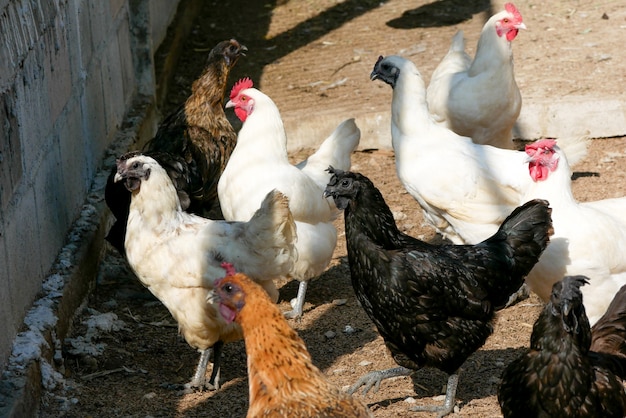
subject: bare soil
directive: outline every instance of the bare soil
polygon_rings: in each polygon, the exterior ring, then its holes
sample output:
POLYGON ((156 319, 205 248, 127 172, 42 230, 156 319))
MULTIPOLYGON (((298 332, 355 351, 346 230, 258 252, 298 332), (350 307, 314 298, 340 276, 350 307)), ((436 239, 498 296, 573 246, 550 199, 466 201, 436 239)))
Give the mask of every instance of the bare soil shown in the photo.
MULTIPOLYGON (((233 79, 248 75, 278 103, 286 120, 305 117, 311 112, 333 112, 338 122, 372 109, 389 109, 389 87, 367 81, 378 54, 400 53, 414 58, 427 78, 445 52, 456 29, 463 28, 471 54, 485 19, 492 14, 489 1, 445 0, 428 4, 424 1, 392 0, 384 3, 370 0, 303 0, 252 2, 234 0, 204 3, 184 52, 164 113, 187 96, 191 82, 199 74, 208 51, 220 40, 234 36, 249 47, 249 54, 237 65, 233 79)), ((85 320, 96 313, 114 313, 125 323, 121 330, 98 333, 94 340, 105 345, 102 354, 73 354, 65 347, 65 385, 43 395, 40 417, 245 417, 248 400, 245 351, 243 341, 225 346, 221 390, 183 395, 170 387, 189 381, 199 356, 177 334, 176 324, 164 307, 145 290, 113 249, 108 248, 95 290, 74 322, 72 338, 86 335, 85 320)), ((626 85, 621 42, 607 41, 616 36, 625 39, 626 11, 615 1, 574 1, 542 2, 517 1, 529 30, 520 34, 514 45, 517 79, 525 99, 583 93, 606 97, 615 94, 615 86, 626 85)), ((317 366, 340 388, 353 384, 363 373, 395 366, 372 324, 359 306, 351 289, 341 217, 335 222, 339 232, 338 245, 329 269, 309 285, 303 320, 290 322, 304 340, 317 366), (346 334, 346 325, 357 330, 346 334)), ((463 368, 457 394, 458 417, 501 417, 495 394, 501 372, 529 343, 530 330, 543 304, 533 295, 528 299, 498 314, 496 329, 483 348, 469 358, 463 368)), ((574 168, 574 195, 582 201, 626 195, 626 142, 621 138, 591 140, 588 157, 574 168)), ((424 225, 420 207, 397 180, 392 149, 356 151, 352 169, 369 176, 381 191, 403 231, 427 241, 440 241, 431 228, 424 225)), ((426 368, 409 377, 384 381, 379 392, 362 397, 377 417, 425 417, 433 414, 407 412, 411 399, 424 404, 441 403, 446 374, 426 368)), ((280 306, 285 312, 297 291, 297 282, 280 283, 280 306)), ((291 154, 297 162, 314 150, 305 148, 291 154)))

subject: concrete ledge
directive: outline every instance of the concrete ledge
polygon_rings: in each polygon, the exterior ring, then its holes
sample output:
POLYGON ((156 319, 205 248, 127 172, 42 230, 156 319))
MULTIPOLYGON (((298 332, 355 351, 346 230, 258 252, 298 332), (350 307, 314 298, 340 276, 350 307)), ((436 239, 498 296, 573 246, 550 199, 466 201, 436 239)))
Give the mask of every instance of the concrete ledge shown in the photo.
POLYGON ((604 138, 626 135, 626 98, 617 96, 613 98, 600 98, 589 96, 561 97, 558 101, 544 99, 536 100, 526 99, 523 105, 522 110, 514 131, 515 136, 524 139, 535 139, 541 137, 551 137, 560 138, 577 137, 604 138))
MULTIPOLYGON (((592 96, 576 96, 555 101, 543 99, 534 101, 526 100, 514 130, 514 137, 524 140, 533 140, 543 137, 554 137, 566 142, 568 138, 606 138, 626 135, 626 98, 596 98, 592 96)), ((282 115, 288 138, 288 150, 292 151, 303 147, 316 147, 346 118, 342 116, 350 113, 331 110, 324 110, 309 114, 304 119, 300 114, 284 113, 282 115)), ((359 113, 355 121, 361 130, 361 140, 359 149, 392 147, 390 126, 391 120, 390 108, 359 113)))

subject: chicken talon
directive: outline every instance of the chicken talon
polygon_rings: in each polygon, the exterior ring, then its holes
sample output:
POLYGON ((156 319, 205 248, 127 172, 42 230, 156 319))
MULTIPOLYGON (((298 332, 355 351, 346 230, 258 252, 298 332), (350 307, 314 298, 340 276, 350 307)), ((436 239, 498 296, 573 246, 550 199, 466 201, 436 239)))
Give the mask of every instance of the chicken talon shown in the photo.
POLYGON ((308 282, 306 281, 300 281, 299 285, 297 297, 293 300, 290 303, 293 309, 290 311, 284 313, 284 316, 289 319, 301 319, 303 312, 303 308, 308 282))
POLYGON ((399 376, 407 376, 411 374, 413 370, 403 367, 397 367, 389 369, 370 372, 359 379, 353 386, 348 389, 348 393, 352 394, 363 385, 364 387, 362 394, 365 395, 373 388, 373 393, 378 392, 381 382, 386 379, 399 376))
POLYGON ((450 414, 454 410, 455 402, 456 390, 458 386, 458 373, 450 374, 448 381, 445 399, 443 405, 420 405, 409 408, 410 411, 417 412, 438 412, 438 418, 444 417, 450 414))

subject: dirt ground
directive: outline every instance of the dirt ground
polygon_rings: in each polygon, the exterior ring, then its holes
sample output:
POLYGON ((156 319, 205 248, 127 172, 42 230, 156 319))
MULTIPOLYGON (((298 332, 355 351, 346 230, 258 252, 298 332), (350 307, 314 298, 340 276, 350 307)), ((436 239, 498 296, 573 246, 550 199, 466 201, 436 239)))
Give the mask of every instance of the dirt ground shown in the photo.
MULTIPOLYGON (((423 1, 307 0, 249 2, 234 0, 220 2, 221 8, 207 2, 196 20, 163 112, 184 100, 211 47, 221 40, 234 36, 251 49, 237 66, 232 80, 250 75, 278 104, 287 123, 312 111, 335 113, 338 121, 389 106, 390 88, 367 79, 378 54, 400 53, 415 58, 426 79, 448 48, 450 38, 458 28, 464 29, 471 54, 490 6, 488 1, 445 0, 429 4, 423 1)), ((109 248, 94 291, 74 324, 73 339, 84 341, 87 330, 87 319, 103 313, 113 313, 124 323, 91 337, 99 349, 80 353, 69 344, 64 345, 65 384, 44 395, 40 417, 245 417, 248 399, 244 342, 225 346, 220 391, 183 395, 170 387, 190 380, 199 355, 177 336, 176 325, 166 309, 144 289, 113 250, 109 248)), ((514 44, 517 80, 525 98, 595 93, 600 97, 613 95, 614 85, 626 85, 618 42, 609 42, 608 24, 624 38, 626 11, 615 1, 560 1, 550 6, 528 1, 516 2, 530 30, 521 33, 514 44), (607 84, 607 76, 617 80, 607 84)), ((343 230, 343 218, 336 221, 340 239, 329 269, 310 284, 302 322, 289 321, 306 343, 316 365, 338 386, 347 387, 368 371, 395 366, 371 322, 358 305, 351 288, 343 230), (343 332, 348 325, 357 330, 353 333, 343 332)), ((457 394, 458 417, 501 417, 495 394, 501 370, 527 346, 532 326, 542 305, 535 296, 499 313, 495 333, 464 365, 457 394)), ((592 140, 587 158, 574 168, 574 195, 581 201, 626 195, 626 143, 623 138, 592 140)), ((392 149, 360 150, 353 156, 353 169, 367 175, 381 190, 403 231, 427 241, 438 240, 431 228, 424 226, 419 205, 404 190, 396 176, 392 149)), ((411 401, 426 404, 441 403, 446 374, 427 368, 411 376, 384 381, 379 392, 362 398, 377 417, 427 417, 433 414, 407 412, 411 401)), ((297 282, 281 283, 280 308, 286 311, 297 290, 297 282)), ((314 150, 306 149, 291 153, 296 162, 314 150)))

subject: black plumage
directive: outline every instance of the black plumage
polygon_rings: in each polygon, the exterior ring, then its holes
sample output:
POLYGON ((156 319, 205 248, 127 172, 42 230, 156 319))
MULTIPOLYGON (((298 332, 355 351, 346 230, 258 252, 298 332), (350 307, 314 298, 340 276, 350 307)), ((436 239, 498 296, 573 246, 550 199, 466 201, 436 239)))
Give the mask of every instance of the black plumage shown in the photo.
POLYGON ((385 378, 408 374, 423 367, 435 367, 449 374, 445 405, 436 407, 418 407, 412 409, 438 411, 443 417, 453 410, 459 368, 469 356, 481 347, 492 332, 495 311, 505 305, 510 295, 518 289, 548 243, 552 230, 550 211, 547 201, 535 200, 517 208, 504 222, 495 235, 476 245, 432 245, 407 235, 398 230, 391 212, 379 191, 368 178, 360 174, 331 169, 332 176, 324 194, 333 198, 337 207, 344 211, 347 247, 352 283, 358 300, 378 329, 394 359, 401 367, 366 375, 351 388, 351 393, 364 384, 365 392, 385 378))
POLYGON ((533 327, 529 351, 512 362, 504 371, 498 393, 498 400, 505 418, 520 417, 583 418, 587 417, 620 418, 626 416, 626 395, 621 381, 624 377, 624 329, 626 314, 626 287, 622 287, 605 314, 594 326, 593 337, 583 303, 583 298, 580 287, 589 282, 585 276, 569 276, 554 284, 550 298, 533 327), (593 340, 597 352, 589 351, 593 340))
MULTIPOLYGON (((224 111, 224 100, 229 73, 240 56, 248 49, 232 38, 217 44, 210 52, 202 74, 192 85, 192 92, 188 99, 166 118, 160 125, 155 137, 144 146, 142 153, 153 158, 166 169, 175 184, 183 210, 206 217, 217 207, 217 183, 236 144, 237 136, 224 111)), ((105 189, 105 200, 116 219, 106 238, 121 254, 125 254, 124 243, 130 198, 130 194, 122 184, 113 182, 116 170, 116 165, 111 171, 105 189)))

